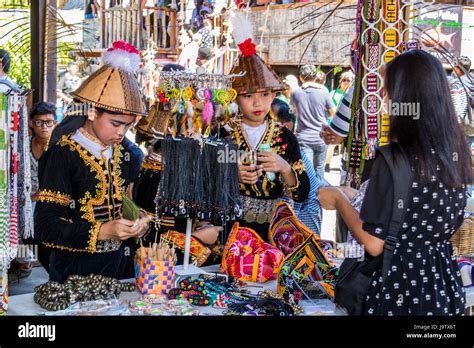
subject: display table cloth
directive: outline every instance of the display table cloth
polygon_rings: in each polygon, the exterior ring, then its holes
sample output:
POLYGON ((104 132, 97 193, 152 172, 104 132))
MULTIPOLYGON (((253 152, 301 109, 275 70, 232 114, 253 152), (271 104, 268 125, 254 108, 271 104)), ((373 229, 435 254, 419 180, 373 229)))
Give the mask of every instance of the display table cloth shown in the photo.
MULTIPOLYGON (((32 293, 10 297, 10 302, 7 314, 10 315, 41 315, 46 311, 33 301, 34 294, 32 293)), ((313 300, 313 304, 308 301, 303 301, 301 304, 306 314, 333 315, 344 315, 344 312, 339 309, 328 299, 324 299, 320 300, 313 300)), ((246 282, 249 286, 248 289, 253 293, 257 293, 266 289, 269 289, 276 292, 277 284, 276 279, 265 283, 256 283, 246 282)), ((204 307, 195 307, 201 314, 216 315, 223 315, 224 309, 214 308, 210 306, 204 307)), ((119 299, 130 301, 135 301, 140 299, 141 294, 137 291, 133 292, 121 292, 119 299)), ((211 265, 213 266, 202 267, 203 270, 210 273, 218 272, 219 265, 211 265)))

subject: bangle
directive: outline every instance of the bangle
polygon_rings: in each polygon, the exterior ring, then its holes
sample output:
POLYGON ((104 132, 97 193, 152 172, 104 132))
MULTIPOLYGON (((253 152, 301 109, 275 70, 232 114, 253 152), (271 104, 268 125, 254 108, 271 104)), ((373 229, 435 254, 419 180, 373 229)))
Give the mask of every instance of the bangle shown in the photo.
POLYGON ((193 305, 200 306, 208 306, 209 304, 209 300, 210 300, 209 296, 205 295, 197 294, 190 294, 187 298, 189 303, 193 305))

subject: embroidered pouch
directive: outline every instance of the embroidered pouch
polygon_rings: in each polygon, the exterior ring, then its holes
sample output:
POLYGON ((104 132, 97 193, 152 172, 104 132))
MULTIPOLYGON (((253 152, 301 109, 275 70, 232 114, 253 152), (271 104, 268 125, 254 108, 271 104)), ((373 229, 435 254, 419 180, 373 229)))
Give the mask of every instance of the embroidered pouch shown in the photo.
POLYGON ((240 227, 238 223, 235 223, 230 234, 224 250, 221 266, 221 271, 240 280, 256 282, 264 282, 276 278, 279 267, 283 261, 284 255, 280 250, 265 242, 261 238, 256 232, 249 228, 244 227, 240 227))
MULTIPOLYGON (((209 248, 195 238, 196 237, 191 236, 190 255, 191 260, 190 261, 192 264, 196 263, 196 266, 199 267, 208 259, 212 252, 209 248)), ((170 230, 162 235, 161 239, 172 245, 173 243, 175 247, 184 254, 186 234, 182 233, 172 230, 170 230)))

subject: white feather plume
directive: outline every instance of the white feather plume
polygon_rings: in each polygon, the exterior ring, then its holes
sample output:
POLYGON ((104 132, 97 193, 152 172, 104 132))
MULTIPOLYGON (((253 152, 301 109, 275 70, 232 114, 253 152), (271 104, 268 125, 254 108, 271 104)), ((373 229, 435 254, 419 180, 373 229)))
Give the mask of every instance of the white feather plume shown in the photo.
POLYGON ((237 45, 241 43, 250 38, 254 42, 253 26, 250 20, 246 16, 243 12, 235 12, 234 16, 231 18, 232 28, 232 35, 237 45))
POLYGON ((119 49, 115 49, 110 51, 105 51, 103 54, 103 63, 110 66, 114 68, 121 69, 131 73, 135 74, 138 69, 140 59, 139 55, 135 53, 131 53, 124 50, 119 49))

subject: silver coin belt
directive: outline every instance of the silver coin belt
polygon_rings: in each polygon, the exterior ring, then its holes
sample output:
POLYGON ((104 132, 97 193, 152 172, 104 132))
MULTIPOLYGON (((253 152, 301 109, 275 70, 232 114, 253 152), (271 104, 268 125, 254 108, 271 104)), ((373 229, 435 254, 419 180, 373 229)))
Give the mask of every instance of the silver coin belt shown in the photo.
POLYGON ((101 241, 97 241, 96 248, 96 253, 102 253, 111 252, 119 250, 120 247, 122 243, 122 241, 118 240, 99 240, 101 241))
POLYGON ((273 213, 275 208, 276 204, 282 200, 278 199, 260 199, 241 195, 241 203, 243 214, 243 219, 248 223, 256 222, 262 224, 270 222, 273 213))

